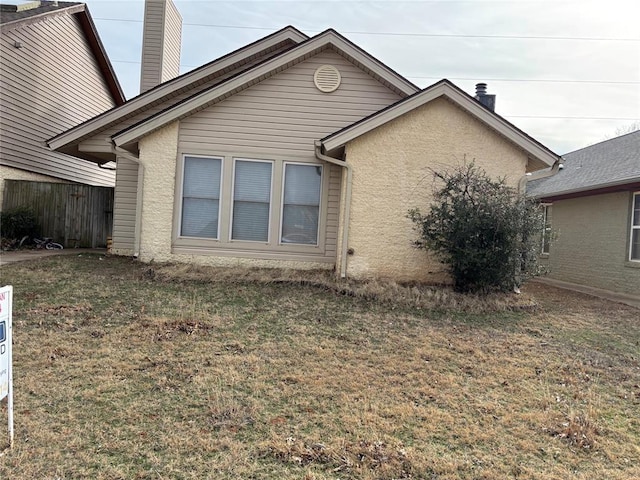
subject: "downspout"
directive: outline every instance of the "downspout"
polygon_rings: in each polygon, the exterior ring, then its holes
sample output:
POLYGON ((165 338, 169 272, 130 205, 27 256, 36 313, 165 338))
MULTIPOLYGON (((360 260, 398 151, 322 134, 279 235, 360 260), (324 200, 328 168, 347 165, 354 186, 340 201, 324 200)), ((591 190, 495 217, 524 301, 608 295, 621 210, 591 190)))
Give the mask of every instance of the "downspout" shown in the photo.
POLYGON ((315 146, 315 155, 318 159, 341 167, 345 169, 347 173, 347 181, 345 195, 345 200, 343 208, 343 223, 342 246, 340 254, 341 258, 340 278, 346 278, 346 269, 348 246, 348 240, 350 216, 350 211, 352 188, 352 167, 347 163, 326 155, 322 153, 322 145, 321 141, 317 140, 314 142, 315 146))
POLYGON ((112 145, 112 150, 116 155, 127 159, 137 164, 138 166, 138 173, 136 193, 136 213, 134 233, 134 251, 133 256, 138 259, 140 251, 141 216, 142 202, 143 179, 144 177, 144 168, 139 158, 128 151, 115 145, 112 145))
POLYGON ((559 157, 550 168, 538 171, 534 173, 527 173, 521 177, 518 183, 518 193, 525 195, 526 191, 526 186, 529 181, 536 180, 548 177, 556 174, 562 167, 562 157, 559 157))

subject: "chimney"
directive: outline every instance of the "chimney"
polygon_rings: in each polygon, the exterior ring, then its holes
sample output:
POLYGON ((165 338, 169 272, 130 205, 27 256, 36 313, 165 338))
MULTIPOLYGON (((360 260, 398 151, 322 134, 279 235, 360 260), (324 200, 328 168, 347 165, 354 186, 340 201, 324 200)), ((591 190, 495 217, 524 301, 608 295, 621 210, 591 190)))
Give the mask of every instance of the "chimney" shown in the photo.
POLYGON ((476 94, 474 98, 476 99, 486 107, 492 111, 495 111, 496 95, 492 94, 487 94, 487 83, 476 83, 476 94))
POLYGON ((172 0, 146 0, 145 2, 140 89, 140 94, 158 85, 179 75, 180 69, 180 59, 181 41, 182 19, 172 0))

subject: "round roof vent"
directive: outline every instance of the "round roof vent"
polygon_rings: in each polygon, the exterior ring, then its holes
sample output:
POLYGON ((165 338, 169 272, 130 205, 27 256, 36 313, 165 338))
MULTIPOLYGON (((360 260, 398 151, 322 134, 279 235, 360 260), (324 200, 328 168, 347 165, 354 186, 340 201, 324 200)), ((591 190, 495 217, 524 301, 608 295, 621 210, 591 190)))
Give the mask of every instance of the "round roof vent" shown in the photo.
POLYGON ((341 80, 341 76, 337 68, 331 65, 325 65, 318 67, 314 74, 314 84, 320 91, 328 93, 336 90, 340 86, 341 80))

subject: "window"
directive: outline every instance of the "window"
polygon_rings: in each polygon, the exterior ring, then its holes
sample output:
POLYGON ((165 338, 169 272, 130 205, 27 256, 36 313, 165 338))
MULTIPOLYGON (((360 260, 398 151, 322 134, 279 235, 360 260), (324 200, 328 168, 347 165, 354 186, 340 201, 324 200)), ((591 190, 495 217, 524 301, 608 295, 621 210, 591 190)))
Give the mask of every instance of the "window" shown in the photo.
POLYGON ((271 191, 272 177, 272 162, 245 160, 235 160, 233 204, 233 213, 231 239, 238 240, 268 242, 268 238, 270 218, 271 191))
POLYGON ((542 254, 549 254, 550 249, 551 231, 551 205, 543 205, 543 220, 542 243, 542 254))
POLYGON ((318 232, 322 170, 322 166, 294 164, 285 164, 284 178, 281 240, 281 244, 301 244, 318 245, 318 232))
POLYGON ((636 192, 633 196, 631 229, 630 240, 630 260, 635 261, 640 261, 640 192, 636 192))
POLYGON ((223 159, 217 158, 209 158, 186 156, 184 159, 182 209, 180 235, 187 237, 218 238, 220 202, 221 168, 223 159))

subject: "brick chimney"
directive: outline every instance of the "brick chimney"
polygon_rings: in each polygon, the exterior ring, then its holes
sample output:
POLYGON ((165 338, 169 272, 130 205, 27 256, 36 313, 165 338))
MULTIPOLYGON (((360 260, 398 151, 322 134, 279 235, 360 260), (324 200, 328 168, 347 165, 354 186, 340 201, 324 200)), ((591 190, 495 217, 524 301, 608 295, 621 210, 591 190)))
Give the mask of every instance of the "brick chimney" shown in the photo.
POLYGON ((474 98, 476 99, 486 107, 490 109, 491 111, 495 111, 496 95, 492 94, 487 94, 487 83, 476 83, 476 94, 474 98))
POLYGON ((179 75, 180 69, 181 36, 182 24, 182 19, 172 0, 146 0, 145 4, 140 87, 140 94, 158 85, 179 75))

